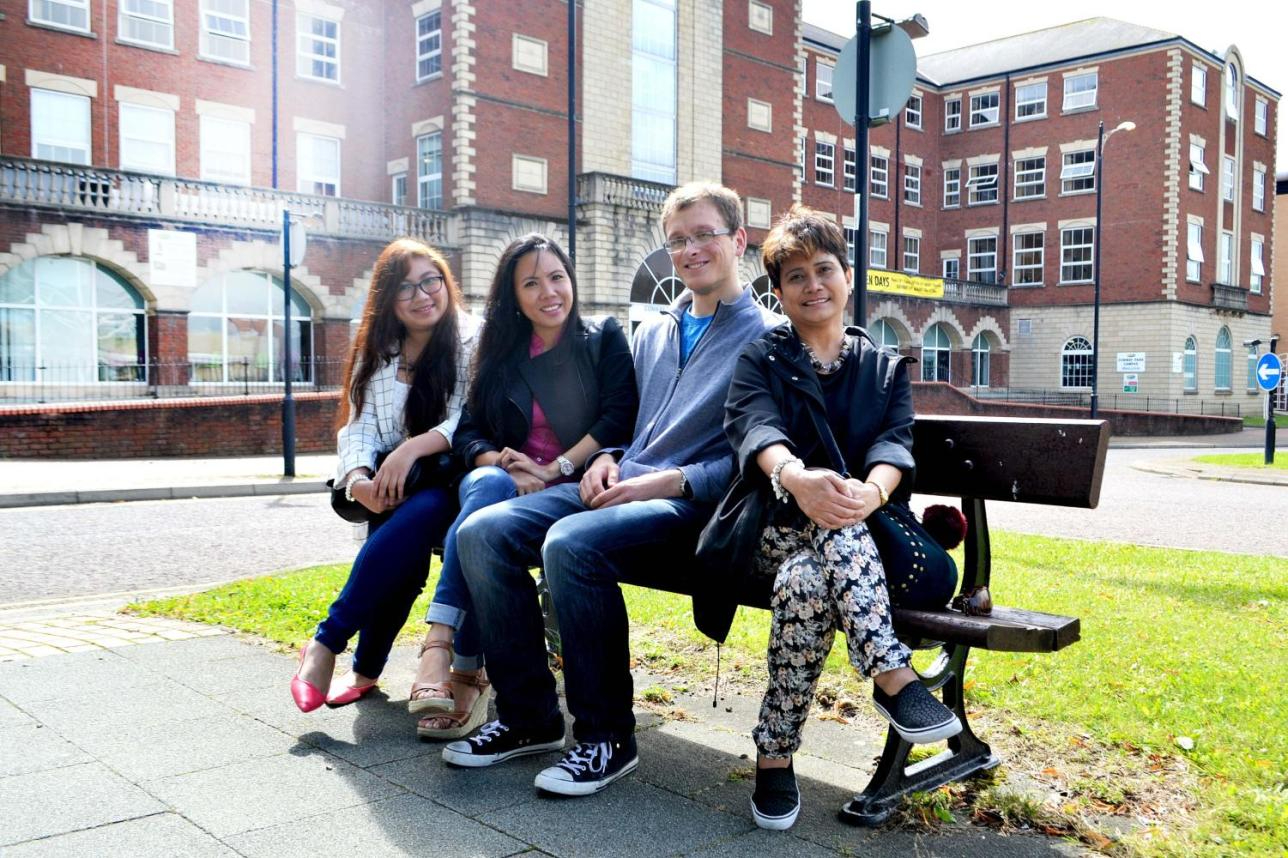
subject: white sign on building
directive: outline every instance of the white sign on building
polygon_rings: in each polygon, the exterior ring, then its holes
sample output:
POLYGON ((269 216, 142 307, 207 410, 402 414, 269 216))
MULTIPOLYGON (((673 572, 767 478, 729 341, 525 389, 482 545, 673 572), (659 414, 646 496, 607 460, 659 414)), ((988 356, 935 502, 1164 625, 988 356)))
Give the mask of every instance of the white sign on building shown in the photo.
POLYGON ((1145 371, 1146 367, 1146 353, 1142 352, 1119 352, 1116 357, 1117 361, 1117 371, 1121 373, 1140 373, 1145 371))
POLYGON ((148 229, 148 253, 151 269, 151 282, 153 286, 166 286, 192 289, 196 287, 197 250, 195 233, 172 230, 148 229))

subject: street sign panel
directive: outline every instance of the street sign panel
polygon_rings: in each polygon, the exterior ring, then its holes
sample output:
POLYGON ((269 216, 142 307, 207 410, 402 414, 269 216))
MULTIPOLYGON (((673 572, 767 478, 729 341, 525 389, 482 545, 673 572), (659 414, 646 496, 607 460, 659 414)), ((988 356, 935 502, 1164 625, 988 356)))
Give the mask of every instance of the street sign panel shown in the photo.
MULTIPOLYGON (((916 76, 916 56, 910 36, 898 26, 887 26, 883 28, 873 28, 870 44, 869 69, 869 116, 873 126, 891 121, 903 108, 912 92, 916 76)), ((835 108, 844 122, 853 126, 856 117, 857 99, 858 36, 848 41, 839 57, 833 72, 833 96, 835 108)))
POLYGON ((1147 353, 1141 352, 1120 352, 1116 354, 1116 361, 1117 371, 1122 373, 1143 372, 1146 370, 1146 359, 1147 353))
POLYGON ((1277 355, 1268 353, 1261 356, 1257 362, 1255 372, 1258 385, 1262 390, 1271 391, 1277 387, 1281 379, 1283 370, 1282 363, 1277 355))

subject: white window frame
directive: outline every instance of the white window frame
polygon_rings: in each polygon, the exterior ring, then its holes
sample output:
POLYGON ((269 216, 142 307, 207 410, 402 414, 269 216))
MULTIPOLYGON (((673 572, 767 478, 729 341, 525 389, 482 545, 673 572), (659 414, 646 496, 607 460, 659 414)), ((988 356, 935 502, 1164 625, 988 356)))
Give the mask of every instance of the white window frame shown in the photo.
POLYGON ((412 32, 414 45, 415 63, 415 81, 419 83, 442 76, 442 16, 441 9, 428 12, 416 18, 412 32), (430 22, 430 18, 437 21, 437 27, 421 33, 422 22, 430 22), (437 67, 422 74, 422 64, 428 63, 432 66, 436 59, 437 67))
POLYGON ((326 16, 305 12, 296 12, 296 76, 302 79, 338 85, 341 84, 341 46, 342 30, 340 21, 326 16), (314 34, 311 26, 314 21, 335 27, 335 36, 314 34), (334 67, 334 78, 325 75, 319 76, 313 73, 314 62, 334 67), (319 54, 314 49, 320 45, 324 46, 334 44, 335 55, 331 58, 324 53, 319 54))
POLYGON ((1250 257, 1249 290, 1251 294, 1261 294, 1265 275, 1264 256, 1264 238, 1257 236, 1252 236, 1250 243, 1250 257))
POLYGON ((445 202, 445 195, 443 191, 443 170, 444 158, 442 133, 439 129, 419 136, 415 139, 417 188, 417 207, 441 209, 445 202), (426 159, 422 152, 422 145, 434 137, 438 137, 438 172, 429 172, 426 159), (436 180, 438 184, 438 206, 429 205, 434 201, 428 190, 436 180))
POLYGON ((1203 223, 1191 221, 1187 223, 1187 253, 1186 276, 1187 281, 1201 282, 1201 265, 1205 261, 1202 246, 1203 223))
POLYGON ((1233 62, 1226 64, 1225 69, 1223 87, 1224 106, 1227 119, 1238 121, 1240 114, 1240 106, 1238 102, 1239 85, 1238 80, 1238 72, 1233 62))
POLYGON ((1221 193, 1222 201, 1233 202, 1235 198, 1236 162, 1232 156, 1226 155, 1222 155, 1221 193))
POLYGON ((913 274, 919 274, 920 251, 921 239, 919 236, 913 236, 905 235, 903 238, 903 251, 902 258, 904 271, 913 274))
POLYGON ((888 231, 874 228, 870 230, 869 245, 869 267, 887 269, 888 261, 888 231), (880 254, 878 262, 878 253, 880 254))
POLYGON ((905 125, 909 128, 922 129, 924 101, 922 96, 914 94, 909 96, 905 109, 905 125))
POLYGON ((1060 350, 1060 388, 1065 389, 1085 389, 1090 387, 1090 380, 1094 372, 1094 366, 1097 359, 1089 339, 1079 334, 1067 339, 1060 350), (1090 356, 1082 360, 1075 360, 1080 356, 1090 356), (1075 358, 1071 362, 1068 358, 1075 358), (1087 383, 1075 383, 1083 381, 1087 383))
POLYGON ((1045 240, 1045 233, 1041 231, 1017 232, 1012 238, 1012 257, 1011 286, 1040 286, 1044 284, 1045 240), (1036 247, 1024 247, 1023 239, 1038 238, 1036 247))
POLYGON ((1228 391, 1232 389, 1233 365, 1233 338, 1228 328, 1224 326, 1219 330, 1214 343, 1214 390, 1219 391, 1228 391))
POLYGON ((960 280, 960 257, 945 257, 941 259, 942 278, 950 280, 960 280))
POLYGON ((989 388, 991 345, 987 336, 982 332, 976 335, 971 347, 972 361, 972 386, 979 388, 989 388))
POLYGON ((857 227, 847 225, 842 227, 842 231, 847 245, 847 254, 848 260, 851 266, 856 264, 857 227))
POLYGON ((252 168, 251 155, 251 123, 207 114, 202 114, 200 118, 199 128, 200 168, 202 180, 235 185, 250 185, 252 168), (212 163, 218 154, 226 154, 241 158, 245 169, 236 175, 218 171, 212 163), (239 143, 244 142, 244 147, 238 147, 241 151, 233 151, 233 146, 228 146, 230 142, 239 143))
POLYGON ((28 16, 31 21, 46 26, 69 31, 83 33, 90 33, 90 7, 89 0, 30 0, 28 7, 28 16), (41 8, 44 3, 66 10, 69 15, 83 12, 84 20, 84 26, 77 26, 71 23, 65 23, 38 15, 37 10, 41 8))
POLYGON ((1200 106, 1205 106, 1206 100, 1207 74, 1207 67, 1198 63, 1193 63, 1191 72, 1190 93, 1191 102, 1200 106))
POLYGON ((1017 158, 1015 162, 1014 200, 1020 200, 1045 198, 1045 177, 1046 155, 1036 155, 1031 157, 1017 158))
POLYGON ((968 193, 967 206, 996 204, 999 198, 998 189, 1000 172, 998 163, 970 165, 966 186, 968 193), (991 169, 991 174, 984 173, 991 169))
POLYGON ((208 10, 210 0, 200 0, 200 29, 199 52, 200 58, 215 62, 245 67, 250 65, 251 30, 250 15, 250 0, 241 0, 246 10, 245 15, 238 15, 226 12, 213 12, 208 10), (221 42, 212 42, 212 38, 232 43, 239 43, 245 54, 244 60, 216 54, 210 46, 221 42), (208 21, 212 18, 224 19, 233 24, 244 24, 244 36, 222 32, 216 32, 208 27, 208 21))
POLYGON ((306 132, 297 132, 296 162, 297 166, 297 191, 303 193, 339 197, 341 192, 343 141, 337 137, 306 132), (312 140, 333 142, 336 150, 336 173, 333 178, 314 171, 315 164, 311 164, 312 140), (316 188, 317 184, 334 185, 334 191, 329 194, 316 188), (310 141, 306 147, 306 140, 310 141))
POLYGON ((547 159, 534 156, 530 156, 513 153, 512 158, 512 190, 543 195, 548 193, 548 163, 547 159), (521 177, 526 170, 539 170, 540 181, 536 182, 521 181, 521 177))
POLYGON ((1044 80, 1032 83, 1017 85, 1015 89, 1015 121, 1019 122, 1047 118, 1047 82, 1044 80), (1036 105, 1037 108, 1028 113, 1021 112, 1036 105))
POLYGON ((815 99, 829 103, 833 103, 833 85, 834 65, 826 62, 819 56, 815 61, 816 71, 815 99), (827 70, 825 75, 823 69, 827 70))
POLYGON ((747 106, 747 126, 754 130, 765 132, 772 132, 772 107, 771 103, 748 97, 746 102, 747 106))
POLYGON ((1095 227, 1091 225, 1083 225, 1061 228, 1060 284, 1080 284, 1091 283, 1095 281, 1094 257, 1095 227), (1080 269, 1085 269, 1085 276, 1077 276, 1080 269), (1085 251, 1085 259, 1080 257, 1085 251))
POLYGON ((1234 233, 1224 229, 1220 234, 1218 248, 1218 282, 1228 285, 1234 285, 1234 233))
POLYGON ((961 204, 961 167, 951 167, 943 169, 943 208, 958 208, 961 204))
POLYGON ((1191 141, 1190 145, 1188 181, 1188 188, 1203 192, 1205 183, 1204 176, 1211 174, 1205 164, 1205 144, 1191 141))
POLYGON ((118 102, 119 155, 120 169, 153 174, 175 175, 175 112, 168 109, 126 102, 118 102), (168 128, 169 134, 168 140, 158 140, 146 137, 134 137, 130 132, 134 119, 128 114, 141 114, 162 120, 162 125, 168 128), (161 143, 168 144, 168 156, 165 162, 160 164, 151 164, 133 158, 131 140, 143 143, 161 143))
POLYGON ((1062 153, 1061 184, 1061 195, 1075 195, 1095 192, 1097 166, 1095 162, 1096 153, 1095 149, 1079 149, 1062 153))
POLYGON ((773 36, 773 7, 757 0, 749 0, 748 15, 748 25, 750 30, 773 36))
POLYGON ((994 126, 1000 124, 1000 92, 991 92, 975 94, 970 97, 970 128, 994 126), (985 100, 991 101, 991 104, 985 104, 985 100))
POLYGON ((1063 80, 1063 99, 1062 112, 1068 112, 1097 108, 1098 98, 1098 70, 1066 75, 1063 80), (1092 85, 1088 87, 1081 85, 1090 79, 1092 85))
POLYGON ((871 155, 870 160, 870 169, 869 192, 873 198, 889 199, 889 157, 871 155), (880 161, 882 166, 877 166, 880 161))
POLYGON ((944 109, 945 113, 944 128, 945 133, 955 133, 962 130, 962 98, 958 96, 944 100, 944 109), (955 105, 955 110, 950 109, 950 105, 955 105))
POLYGON ((396 206, 405 207, 407 199, 407 182, 408 176, 406 171, 395 173, 390 176, 391 186, 390 185, 391 193, 390 198, 391 204, 396 206))
POLYGON ((133 0, 119 0, 118 21, 118 37, 121 42, 140 47, 168 50, 174 50, 174 15, 173 0, 149 0, 149 2, 165 7, 168 13, 167 17, 163 18, 140 11, 131 11, 127 8, 133 0), (135 20, 166 28, 168 39, 162 43, 128 35, 129 24, 135 20))
POLYGON ((997 235, 978 235, 967 239, 967 279, 974 282, 997 283, 997 253, 999 241, 997 235), (978 262, 990 257, 992 261, 991 267, 976 266, 978 262), (991 249, 987 250, 982 250, 977 246, 982 242, 992 242, 991 249), (982 279, 986 273, 989 279, 982 279))
POLYGON ((1255 100, 1254 109, 1254 132, 1263 137, 1268 135, 1268 101, 1258 96, 1255 100))
POLYGON ((1264 167, 1254 166, 1252 180, 1251 196, 1252 198, 1251 203, 1253 210, 1265 212, 1265 187, 1266 171, 1264 167))
POLYGON ((815 138, 815 184, 832 188, 835 184, 835 152, 836 144, 815 138))
POLYGON ((922 193, 922 166, 904 163, 904 172, 903 195, 905 204, 921 207, 922 193))
POLYGON ((70 150, 84 151, 83 160, 70 160, 69 163, 88 165, 92 163, 93 151, 92 147, 93 137, 90 97, 32 87, 30 103, 31 153, 33 158, 45 160, 55 160, 40 152, 40 146, 47 146, 70 150), (51 133, 40 127, 49 123, 38 121, 37 111, 39 104, 62 102, 66 107, 70 107, 74 101, 79 110, 83 110, 84 118, 83 126, 86 135, 83 140, 58 136, 65 127, 60 123, 58 129, 51 133))
POLYGON ((850 192, 856 191, 857 168, 857 148, 855 144, 843 145, 843 190, 850 192))
POLYGON ((548 77, 548 42, 542 39, 517 33, 512 33, 512 68, 518 71, 543 77, 548 77))

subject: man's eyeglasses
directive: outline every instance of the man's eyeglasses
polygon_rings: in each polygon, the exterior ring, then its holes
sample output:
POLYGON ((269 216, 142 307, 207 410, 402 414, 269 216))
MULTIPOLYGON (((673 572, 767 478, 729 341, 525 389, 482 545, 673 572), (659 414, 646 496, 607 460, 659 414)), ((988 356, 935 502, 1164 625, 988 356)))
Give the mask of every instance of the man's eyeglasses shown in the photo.
POLYGON ((417 283, 403 282, 397 287, 396 298, 401 301, 409 301, 413 299, 418 289, 428 297, 435 295, 443 289, 445 279, 442 275, 432 274, 427 276, 417 283))
POLYGON ((729 235, 732 230, 726 229, 710 231, 701 231, 689 236, 684 236, 668 239, 663 246, 672 254, 683 253, 690 244, 700 248, 710 243, 718 236, 729 235))

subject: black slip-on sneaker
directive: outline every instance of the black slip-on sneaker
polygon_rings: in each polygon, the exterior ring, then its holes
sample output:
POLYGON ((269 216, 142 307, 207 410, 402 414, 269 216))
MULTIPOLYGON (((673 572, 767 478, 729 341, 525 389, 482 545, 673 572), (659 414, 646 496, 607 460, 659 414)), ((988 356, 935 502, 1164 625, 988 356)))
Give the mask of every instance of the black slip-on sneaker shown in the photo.
POLYGON ((800 810, 801 803, 793 763, 784 768, 757 768, 755 789, 751 798, 751 807, 755 824, 762 829, 785 830, 793 825, 800 810))
POLYGON ((930 743, 949 738, 961 732, 962 724, 955 714, 931 694, 920 681, 911 681, 896 695, 891 697, 874 685, 873 696, 874 706, 880 714, 888 720, 902 738, 911 743, 930 743))

